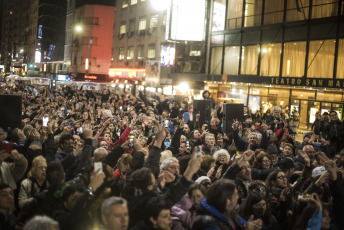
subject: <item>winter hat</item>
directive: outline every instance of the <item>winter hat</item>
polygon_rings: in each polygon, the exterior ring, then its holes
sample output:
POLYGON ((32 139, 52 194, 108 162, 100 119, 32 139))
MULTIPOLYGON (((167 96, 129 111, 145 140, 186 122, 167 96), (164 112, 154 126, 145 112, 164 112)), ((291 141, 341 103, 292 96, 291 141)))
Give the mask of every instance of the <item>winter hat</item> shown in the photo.
POLYGON ((267 152, 269 155, 274 154, 278 154, 278 150, 276 146, 272 144, 270 144, 267 149, 267 152))
POLYGON ((114 117, 113 116, 111 110, 104 110, 103 113, 105 114, 110 118, 114 117))
POLYGON ((294 162, 292 158, 287 157, 287 158, 282 159, 277 165, 280 169, 284 170, 288 170, 289 169, 294 168, 294 162))
POLYGON ((320 176, 326 172, 326 170, 324 166, 319 166, 315 168, 314 168, 312 172, 312 178, 316 178, 316 177, 320 176))
POLYGON ((198 178, 195 182, 195 183, 200 184, 205 180, 208 180, 210 182, 211 181, 209 177, 205 176, 202 176, 198 178))
POLYGON ((303 135, 303 140, 306 136, 310 135, 313 135, 314 133, 315 132, 307 131, 309 132, 305 132, 303 135))

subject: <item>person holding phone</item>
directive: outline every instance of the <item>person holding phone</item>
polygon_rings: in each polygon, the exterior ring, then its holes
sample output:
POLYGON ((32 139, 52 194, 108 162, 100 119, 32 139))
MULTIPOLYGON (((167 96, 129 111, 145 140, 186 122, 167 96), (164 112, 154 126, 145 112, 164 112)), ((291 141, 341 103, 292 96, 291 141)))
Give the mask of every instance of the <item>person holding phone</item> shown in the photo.
POLYGON ((5 183, 9 185, 13 190, 17 189, 17 185, 16 184, 21 178, 24 174, 27 168, 28 162, 25 157, 16 150, 12 150, 10 154, 3 149, 4 150, 0 150, 0 168, 1 174, 0 179, 0 183, 5 183), (13 163, 9 163, 4 161, 9 157, 13 159, 13 163))

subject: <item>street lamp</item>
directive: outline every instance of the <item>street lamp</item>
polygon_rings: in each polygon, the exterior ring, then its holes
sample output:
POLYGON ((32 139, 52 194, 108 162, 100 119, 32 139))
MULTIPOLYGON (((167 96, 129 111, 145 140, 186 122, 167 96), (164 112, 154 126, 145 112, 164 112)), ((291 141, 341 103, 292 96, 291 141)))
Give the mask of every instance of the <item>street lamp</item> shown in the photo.
POLYGON ((91 34, 89 30, 84 30, 83 26, 81 25, 76 25, 75 27, 75 31, 78 33, 80 33, 84 31, 88 32, 88 56, 85 61, 85 70, 87 76, 89 72, 89 67, 90 51, 90 47, 92 43, 91 34))

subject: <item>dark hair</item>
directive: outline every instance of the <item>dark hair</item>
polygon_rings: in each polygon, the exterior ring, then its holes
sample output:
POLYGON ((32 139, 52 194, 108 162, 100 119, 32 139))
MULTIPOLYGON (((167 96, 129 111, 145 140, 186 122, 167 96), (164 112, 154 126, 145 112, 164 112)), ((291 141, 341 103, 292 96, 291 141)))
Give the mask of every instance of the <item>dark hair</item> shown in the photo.
POLYGON ((252 191, 256 188, 258 187, 256 186, 261 186, 266 187, 265 183, 263 181, 259 180, 253 180, 249 186, 248 190, 251 191, 252 191))
POLYGON ((47 182, 51 185, 54 185, 63 184, 65 178, 63 166, 59 163, 55 161, 53 161, 47 166, 46 173, 46 178, 47 182))
POLYGON ((183 175, 186 170, 188 166, 188 164, 191 158, 191 155, 186 155, 182 156, 180 159, 179 157, 180 174, 183 175))
POLYGON ((158 219, 158 217, 161 211, 164 210, 170 210, 170 208, 166 203, 164 200, 157 198, 152 198, 148 203, 146 207, 147 207, 147 216, 146 216, 149 222, 149 218, 151 217, 154 219, 158 219))
POLYGON ((195 183, 193 184, 189 187, 188 196, 191 197, 193 191, 196 190, 200 190, 205 197, 206 191, 206 190, 204 186, 201 184, 195 183))
POLYGON ((73 185, 71 185, 67 187, 64 191, 62 197, 62 199, 64 202, 68 200, 69 196, 75 193, 76 192, 84 193, 82 192, 84 192, 84 188, 79 186, 73 185))
POLYGON ((0 190, 6 189, 7 188, 11 188, 12 189, 8 184, 2 183, 0 185, 0 190))
POLYGON ((216 209, 222 213, 225 213, 226 209, 227 198, 231 200, 234 194, 236 187, 235 183, 231 180, 227 179, 220 179, 211 185, 207 192, 206 197, 207 204, 211 205, 216 208, 216 209))
POLYGON ((185 109, 188 109, 188 103, 184 101, 180 101, 182 102, 180 103, 185 105, 185 109))
POLYGON ((210 169, 212 163, 216 161, 215 160, 211 155, 202 155, 201 158, 202 156, 202 160, 201 164, 200 169, 207 173, 210 169))
MULTIPOLYGON (((253 168, 263 169, 262 162, 265 156, 266 157, 271 161, 271 159, 270 155, 269 155, 266 153, 262 153, 258 154, 258 155, 253 164, 253 168)), ((270 166, 271 168, 271 165, 270 166)))
POLYGON ((255 192, 251 192, 246 198, 240 208, 239 213, 240 216, 247 220, 253 213, 253 206, 263 200, 266 202, 266 209, 265 213, 261 219, 262 219, 264 224, 270 223, 272 219, 272 214, 267 202, 263 196, 259 193, 255 192))
POLYGON ((314 202, 308 202, 305 208, 304 204, 301 204, 299 208, 299 218, 296 219, 295 224, 293 227, 294 230, 302 230, 307 228, 308 221, 311 219, 316 209, 316 204, 315 206, 314 202))
POLYGON ((67 141, 72 139, 73 140, 74 140, 73 136, 70 134, 64 134, 60 136, 59 142, 59 146, 61 146, 61 144, 63 144, 67 141))
POLYGON ((151 178, 152 173, 151 169, 147 168, 144 167, 135 171, 132 173, 130 178, 129 181, 132 186, 143 191, 146 191, 148 186, 152 184, 152 176, 151 178))

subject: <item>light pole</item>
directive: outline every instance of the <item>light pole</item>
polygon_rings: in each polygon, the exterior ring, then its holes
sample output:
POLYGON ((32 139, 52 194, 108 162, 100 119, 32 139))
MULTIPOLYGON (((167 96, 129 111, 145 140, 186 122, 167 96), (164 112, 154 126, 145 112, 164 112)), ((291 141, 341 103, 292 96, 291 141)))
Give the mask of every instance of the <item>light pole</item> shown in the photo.
MULTIPOLYGON (((90 47, 92 43, 91 34, 89 30, 86 30, 87 33, 88 31, 88 55, 85 61, 85 72, 87 76, 89 73, 89 67, 90 51, 90 47)), ((79 33, 84 31, 84 29, 82 25, 76 25, 75 27, 75 31, 79 33)))

